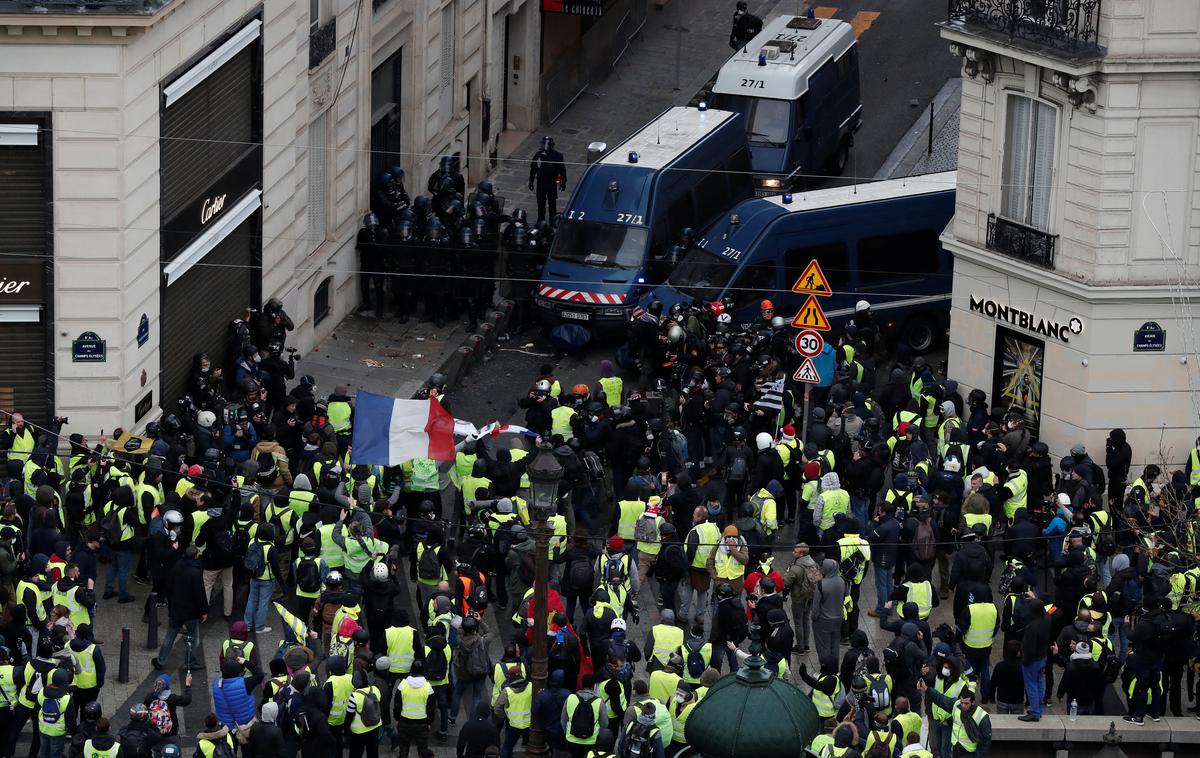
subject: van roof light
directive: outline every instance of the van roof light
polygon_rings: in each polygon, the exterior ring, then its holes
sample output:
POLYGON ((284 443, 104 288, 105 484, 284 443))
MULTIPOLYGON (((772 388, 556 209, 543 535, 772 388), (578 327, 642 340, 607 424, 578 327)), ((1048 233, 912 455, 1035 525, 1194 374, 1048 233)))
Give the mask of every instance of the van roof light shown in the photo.
POLYGON ((708 107, 708 103, 704 100, 700 100, 697 106, 699 111, 703 112, 707 111, 708 107))
POLYGON ((638 155, 637 151, 630 151, 628 155, 628 162, 635 165, 638 161, 638 155))
POLYGON ((793 195, 790 193, 784 193, 782 196, 782 203, 786 205, 793 203, 793 195))
POLYGON ((758 58, 758 66, 766 66, 767 57, 767 53, 764 51, 760 51, 758 58))
POLYGON ((609 180, 607 190, 614 193, 619 191, 619 185, 617 180, 609 180))
POLYGON ((740 216, 736 213, 732 213, 729 217, 729 223, 732 225, 736 225, 740 224, 740 216))

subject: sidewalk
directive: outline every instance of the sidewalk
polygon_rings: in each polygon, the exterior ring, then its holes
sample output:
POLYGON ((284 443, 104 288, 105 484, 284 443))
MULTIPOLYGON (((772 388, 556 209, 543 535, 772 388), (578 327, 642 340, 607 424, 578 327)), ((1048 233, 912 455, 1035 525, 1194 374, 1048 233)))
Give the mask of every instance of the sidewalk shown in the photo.
POLYGON ((950 78, 934 98, 932 105, 934 115, 932 153, 929 149, 929 109, 922 110, 910 128, 898 143, 875 176, 876 179, 897 178, 953 170, 957 167, 959 128, 959 117, 961 106, 961 78, 950 78))

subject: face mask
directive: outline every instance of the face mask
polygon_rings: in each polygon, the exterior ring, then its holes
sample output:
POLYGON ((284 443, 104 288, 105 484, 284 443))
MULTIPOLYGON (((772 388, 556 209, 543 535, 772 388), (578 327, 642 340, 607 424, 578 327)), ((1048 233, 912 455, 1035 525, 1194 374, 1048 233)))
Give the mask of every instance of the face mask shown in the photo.
POLYGON ((943 667, 941 671, 942 676, 948 678, 951 674, 951 669, 948 667, 943 667))

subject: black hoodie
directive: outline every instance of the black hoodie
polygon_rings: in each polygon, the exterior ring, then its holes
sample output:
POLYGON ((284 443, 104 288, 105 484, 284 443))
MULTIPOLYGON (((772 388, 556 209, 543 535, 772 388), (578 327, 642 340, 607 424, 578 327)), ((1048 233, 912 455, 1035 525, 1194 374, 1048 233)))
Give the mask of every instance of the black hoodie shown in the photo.
POLYGON ((498 748, 500 744, 498 731, 491 717, 491 708, 486 702, 482 702, 477 705, 476 710, 471 720, 464 724, 459 734, 456 752, 457 758, 482 758, 485 754, 486 748, 493 746, 498 748))
POLYGON ((1126 485, 1131 464, 1132 452, 1130 445, 1126 442, 1126 432, 1120 428, 1111 430, 1106 442, 1105 464, 1108 470, 1108 482, 1110 494, 1116 494, 1126 485))

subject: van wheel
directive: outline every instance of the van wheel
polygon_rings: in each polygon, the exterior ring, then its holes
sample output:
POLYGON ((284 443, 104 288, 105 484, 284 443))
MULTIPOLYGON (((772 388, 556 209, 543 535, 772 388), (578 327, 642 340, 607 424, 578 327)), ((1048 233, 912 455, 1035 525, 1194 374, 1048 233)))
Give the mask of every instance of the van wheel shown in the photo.
POLYGON ((849 141, 844 139, 839 146, 831 161, 831 171, 833 175, 841 175, 847 166, 850 147, 849 141))
POLYGON ((933 320, 925 315, 915 315, 906 321, 901 335, 903 340, 915 354, 922 354, 932 350, 936 342, 936 333, 933 320))

